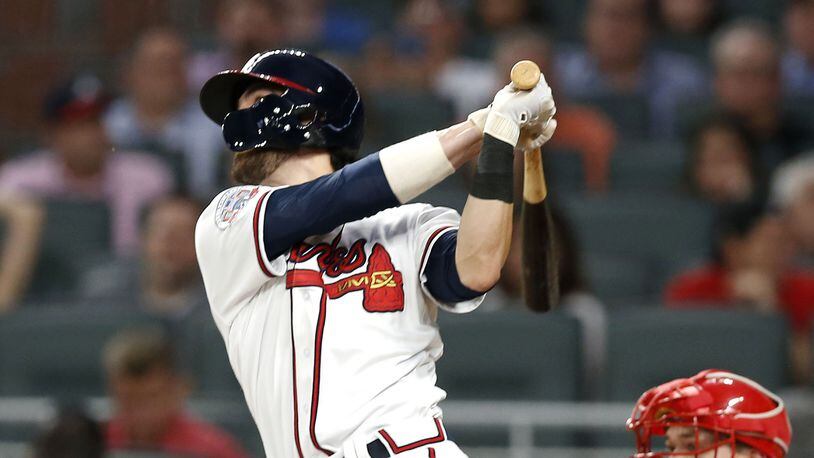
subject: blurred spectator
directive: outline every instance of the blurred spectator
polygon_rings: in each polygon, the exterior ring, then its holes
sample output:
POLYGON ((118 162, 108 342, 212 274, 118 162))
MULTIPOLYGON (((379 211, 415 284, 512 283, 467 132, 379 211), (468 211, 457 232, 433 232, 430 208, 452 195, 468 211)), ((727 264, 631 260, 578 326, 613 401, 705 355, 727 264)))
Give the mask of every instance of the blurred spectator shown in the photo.
POLYGON ((782 65, 784 88, 789 94, 814 97, 814 0, 789 0, 785 20, 785 30, 787 35, 788 49, 783 57, 782 65))
POLYGON ((145 329, 124 332, 114 337, 104 348, 104 365, 107 375, 115 414, 105 427, 108 450, 144 450, 163 452, 168 454, 211 458, 226 458, 245 457, 245 453, 229 435, 217 428, 194 418, 184 411, 184 404, 190 390, 188 381, 177 369, 173 347, 165 335, 157 330, 145 329))
POLYGON ((182 170, 189 189, 197 196, 203 198, 211 196, 215 189, 220 157, 225 148, 220 129, 205 117, 198 104, 197 97, 191 97, 187 80, 188 60, 188 49, 182 37, 173 29, 152 29, 139 37, 130 56, 123 69, 125 96, 112 102, 104 118, 105 126, 114 145, 119 148, 137 148, 162 154, 169 158, 174 156, 183 163, 182 170))
POLYGON ((7 163, 0 170, 0 190, 27 196, 44 198, 104 201, 110 206, 112 217, 112 238, 116 253, 120 255, 131 254, 138 244, 138 217, 143 208, 153 200, 170 192, 173 186, 172 174, 159 160, 149 155, 129 152, 112 151, 100 118, 106 102, 100 81, 93 76, 79 76, 53 92, 46 100, 47 135, 48 147, 7 163))
POLYGON ((458 59, 449 61, 438 74, 435 83, 435 92, 452 102, 456 109, 456 117, 463 120, 471 112, 488 105, 491 101, 491 95, 509 82, 510 69, 518 61, 528 59, 537 63, 552 89, 556 97, 558 129, 548 148, 570 150, 582 154, 587 188, 593 191, 601 191, 607 188, 609 176, 609 160, 616 143, 616 131, 610 120, 599 111, 587 106, 572 103, 558 91, 559 85, 553 70, 551 43, 546 36, 531 29, 519 28, 501 35, 497 41, 492 62, 465 61, 458 59))
POLYGON ((2 228, 3 247, 0 253, 0 314, 11 310, 22 295, 25 293, 35 266, 39 247, 40 237, 45 216, 43 210, 39 204, 28 199, 7 194, 0 194, 0 224, 2 228))
POLYGON ((734 207, 723 212, 716 236, 715 255, 707 266, 681 274, 670 282, 666 290, 666 302, 673 307, 717 306, 730 308, 741 307, 760 311, 783 313, 787 316, 793 332, 792 345, 792 362, 795 379, 801 382, 808 378, 810 367, 810 334, 814 309, 814 273, 796 268, 792 265, 793 243, 779 217, 764 213, 761 205, 750 204, 734 207))
POLYGON ((814 133, 810 120, 801 118, 783 107, 780 71, 780 57, 778 45, 767 25, 753 20, 743 20, 732 24, 717 32, 712 42, 711 53, 715 75, 714 80, 716 102, 724 111, 742 118, 750 132, 759 144, 760 158, 763 166, 770 170, 789 157, 807 148, 814 140, 814 133))
POLYGON ((746 128, 737 119, 722 115, 706 118, 700 122, 690 137, 688 144, 688 153, 685 169, 685 175, 690 192, 696 197, 720 205, 746 202, 758 197, 761 191, 763 180, 760 173, 755 144, 746 128))
POLYGON ((542 25, 544 15, 541 9, 542 2, 526 0, 474 0, 475 25, 476 29, 472 39, 467 42, 466 50, 473 55, 486 57, 494 53, 492 46, 492 40, 497 36, 518 27, 538 27, 542 25))
MULTIPOLYGON (((367 11, 368 16, 362 15, 349 8, 343 8, 335 2, 331 2, 324 0, 280 0, 280 5, 284 16, 286 35, 286 40, 290 45, 313 52, 317 51, 351 55, 358 54, 364 47, 372 33, 371 21, 376 19, 373 11, 367 11)), ((372 2, 364 6, 368 8, 374 7, 376 3, 372 2)))
POLYGON ((804 156, 792 160, 778 168, 773 177, 771 198, 774 205, 787 224, 791 237, 795 244, 796 264, 806 268, 814 268, 814 151, 804 156))
POLYGON ((266 49, 279 48, 285 38, 284 15, 280 14, 278 1, 270 0, 221 0, 217 6, 215 28, 217 43, 215 50, 208 52, 198 52, 191 60, 189 76, 191 89, 196 92, 212 75, 225 70, 242 68, 245 62, 256 53, 266 49))
POLYGON ((723 13, 723 0, 657 0, 652 3, 655 9, 655 14, 659 24, 659 32, 658 43, 662 48, 689 55, 700 62, 705 62, 707 58, 707 46, 708 40, 721 21, 723 13))
MULTIPOLYGON (((560 211, 552 211, 558 250, 560 301, 558 308, 575 317, 581 323, 584 348, 584 367, 588 391, 592 394, 599 386, 591 386, 591 382, 598 382, 601 378, 605 360, 605 340, 607 321, 605 306, 590 291, 586 283, 581 263, 581 257, 573 229, 568 223, 560 211)), ((480 308, 487 311, 510 307, 525 308, 522 303, 523 279, 521 222, 518 218, 514 223, 511 248, 501 273, 500 281, 496 287, 488 293, 484 303, 480 308)))
POLYGON ((545 36, 529 30, 519 30, 502 37, 498 42, 494 59, 497 77, 496 84, 486 93, 493 93, 506 82, 512 66, 517 62, 524 59, 530 59, 539 65, 554 93, 557 101, 557 131, 547 148, 554 149, 572 150, 581 154, 587 189, 594 191, 603 191, 607 189, 609 178, 609 161, 616 144, 617 133, 611 121, 601 112, 588 106, 574 103, 559 93, 560 82, 553 70, 551 44, 545 36))
POLYGON ((491 69, 482 61, 461 56, 459 50, 462 42, 467 38, 465 26, 460 9, 442 0, 407 0, 398 14, 394 34, 377 36, 366 46, 363 61, 364 70, 359 76, 360 85, 367 91, 377 92, 395 90, 404 91, 429 90, 435 82, 437 75, 454 71, 459 74, 464 71, 473 90, 467 93, 479 101, 484 95, 475 92, 491 79, 491 69))
POLYGON ((102 458, 105 454, 105 440, 100 426, 83 412, 76 409, 67 409, 60 412, 57 417, 44 433, 33 441, 31 458, 102 458))
POLYGON ((702 71, 692 60, 680 55, 652 49, 651 44, 651 31, 646 0, 589 0, 585 23, 585 47, 564 51, 558 58, 557 67, 561 87, 570 98, 589 99, 606 95, 625 95, 645 97, 650 113, 649 135, 654 136, 672 136, 675 132, 675 112, 678 104, 703 95, 707 88, 707 83, 702 71))
POLYGON ((148 211, 142 233, 141 259, 117 259, 112 264, 102 265, 87 274, 83 282, 83 293, 87 298, 96 300, 111 299, 134 301, 138 306, 147 312, 164 318, 181 319, 207 304, 195 253, 194 233, 197 220, 203 208, 198 202, 184 196, 172 196, 156 202, 148 211))

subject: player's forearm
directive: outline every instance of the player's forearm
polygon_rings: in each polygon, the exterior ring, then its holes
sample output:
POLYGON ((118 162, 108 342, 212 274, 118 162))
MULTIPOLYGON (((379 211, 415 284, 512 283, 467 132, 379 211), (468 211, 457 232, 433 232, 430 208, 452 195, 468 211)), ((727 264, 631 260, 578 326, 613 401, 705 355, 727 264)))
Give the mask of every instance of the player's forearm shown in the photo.
POLYGON ((461 282, 470 289, 477 291, 486 291, 492 288, 498 281, 500 277, 500 272, 507 258, 511 240, 513 205, 499 200, 485 200, 469 195, 462 216, 461 222, 458 232, 458 239, 455 262, 461 282))
POLYGON ((486 134, 484 139, 478 163, 478 168, 471 193, 465 205, 459 230, 456 254, 456 264, 461 281, 466 286, 477 291, 486 291, 495 285, 499 279, 501 270, 508 254, 511 240, 513 207, 513 145, 486 134))
POLYGON ((482 130, 469 120, 461 123, 454 125, 444 130, 436 132, 446 157, 456 170, 475 157, 480 149, 482 142, 483 135, 482 130))
POLYGON ((439 183, 454 173, 454 171, 476 155, 480 144, 482 133, 472 122, 466 121, 441 131, 427 133, 383 149, 380 153, 382 167, 393 192, 401 203, 406 203, 439 183))

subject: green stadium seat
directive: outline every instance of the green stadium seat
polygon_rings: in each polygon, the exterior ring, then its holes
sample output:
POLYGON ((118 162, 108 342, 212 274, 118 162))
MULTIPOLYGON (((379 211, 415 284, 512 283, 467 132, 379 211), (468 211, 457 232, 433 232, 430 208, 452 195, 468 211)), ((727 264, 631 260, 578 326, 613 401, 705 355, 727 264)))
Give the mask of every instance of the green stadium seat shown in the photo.
MULTIPOLYGON (((709 249, 713 214, 710 208, 695 201, 643 193, 625 193, 594 197, 569 197, 559 201, 575 231, 582 251, 589 254, 602 254, 629 257, 642 260, 651 272, 661 275, 673 269, 677 258, 682 260, 705 257, 709 249)), ((660 287, 662 280, 649 285, 651 292, 660 287)))
POLYGON ((141 313, 113 305, 107 308, 99 304, 92 307, 66 304, 58 307, 54 306, 26 307, 0 318, 0 392, 4 395, 47 396, 72 398, 90 395, 104 395, 104 377, 101 360, 104 345, 116 332, 129 327, 154 322, 141 313))
POLYGON ((632 402, 647 389, 675 378, 693 375, 703 369, 714 368, 732 371, 752 378, 773 390, 785 385, 787 381, 787 326, 783 317, 748 312, 711 309, 695 310, 646 309, 616 312, 610 316, 608 331, 608 362, 606 371, 605 392, 607 400, 632 402))
POLYGON ((439 318, 441 334, 444 342, 444 354, 437 364, 438 386, 448 391, 448 399, 524 399, 547 400, 576 400, 580 393, 581 354, 579 325, 575 318, 556 312, 544 315, 515 311, 455 315, 442 312, 439 318))
POLYGON ((611 175, 611 186, 614 191, 620 192, 635 191, 651 193, 655 191, 670 193, 678 193, 681 187, 684 163, 684 151, 681 145, 677 143, 643 141, 645 142, 628 142, 619 146, 616 151, 611 157, 610 165, 611 175))
POLYGON ((203 395, 225 398, 242 398, 242 393, 229 361, 224 342, 208 310, 191 317, 183 323, 177 334, 179 351, 184 367, 191 372, 198 392, 203 395))
POLYGON ((544 151, 544 170, 546 178, 546 183, 553 195, 565 195, 584 192, 586 190, 585 173, 583 162, 583 155, 576 151, 564 149, 551 148, 544 151))
POLYGON ((417 202, 427 203, 436 206, 441 206, 454 209, 461 214, 467 199, 469 186, 465 177, 467 170, 460 170, 447 178, 418 197, 417 202))
POLYGON ((647 267, 647 263, 632 256, 606 255, 598 253, 588 253, 583 256, 583 269, 585 273, 588 288, 606 303, 615 304, 632 299, 640 299, 649 297, 656 292, 651 289, 652 282, 652 273, 647 267))
POLYGON ((411 91, 399 89, 382 94, 373 93, 365 95, 367 118, 365 142, 361 151, 369 152, 409 138, 419 134, 431 131, 450 124, 453 118, 452 107, 431 93, 418 91, 411 91))
POLYGON ((49 200, 45 203, 46 209, 46 220, 43 230, 39 256, 28 295, 35 298, 68 293, 74 288, 83 271, 98 257, 108 253, 110 249, 110 235, 111 231, 109 211, 105 203, 99 202, 88 202, 68 200, 49 200))

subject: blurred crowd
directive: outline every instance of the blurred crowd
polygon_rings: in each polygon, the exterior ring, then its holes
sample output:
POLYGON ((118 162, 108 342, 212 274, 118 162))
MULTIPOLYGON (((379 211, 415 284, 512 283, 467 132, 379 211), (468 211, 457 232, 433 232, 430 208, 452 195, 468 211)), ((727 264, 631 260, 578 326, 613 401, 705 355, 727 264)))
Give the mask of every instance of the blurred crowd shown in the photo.
MULTIPOLYGON (((36 101, 40 120, 30 129, 0 142, 0 218, 4 238, 0 255, 0 311, 7 313, 44 303, 70 300, 137 308, 172 323, 209 312, 195 256, 193 231, 202 206, 229 183, 226 171, 230 160, 219 130, 198 108, 197 93, 204 81, 218 71, 240 67, 255 51, 294 46, 321 54, 347 71, 362 91, 368 117, 362 155, 422 131, 443 127, 488 104, 516 61, 529 58, 540 65, 557 99, 559 129, 544 154, 555 207, 567 198, 614 199, 626 193, 653 197, 655 190, 634 188, 613 173, 617 163, 657 159, 677 150, 666 171, 671 180, 664 200, 692 201, 710 210, 714 225, 694 228, 709 235, 704 251, 686 254, 678 245, 668 257, 683 261, 643 296, 623 298, 678 308, 717 307, 786 315, 790 325, 790 381, 805 384, 811 379, 814 301, 814 0, 763 2, 712 0, 413 0, 392 1, 266 0, 217 0, 202 32, 190 33, 183 21, 143 15, 124 52, 97 51, 100 65, 64 64, 53 76, 54 85, 36 101), (558 164, 575 164, 576 175, 558 164), (634 144, 645 151, 632 155, 634 144)), ((580 319, 585 333, 585 369, 589 380, 602 372, 605 314, 621 302, 597 289, 584 260, 594 254, 577 235, 589 230, 563 206, 556 214, 561 260, 562 309, 580 319)), ((149 384, 174 384, 171 364, 162 359, 129 362, 122 348, 118 357, 108 355, 117 397, 135 396, 149 384), (144 381, 140 389, 127 380, 144 381)), ((520 308, 522 284, 518 233, 501 281, 482 309, 520 308)), ((466 175, 444 188, 453 207, 465 192, 466 175)), ((120 439, 113 423, 107 438, 120 439)), ((182 384, 170 391, 184 393, 182 384)))

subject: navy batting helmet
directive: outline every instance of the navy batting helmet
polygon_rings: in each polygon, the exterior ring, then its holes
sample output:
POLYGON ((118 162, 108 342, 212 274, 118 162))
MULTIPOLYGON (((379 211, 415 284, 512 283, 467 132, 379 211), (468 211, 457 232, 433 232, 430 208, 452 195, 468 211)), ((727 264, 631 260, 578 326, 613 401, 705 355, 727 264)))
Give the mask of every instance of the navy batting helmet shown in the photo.
POLYGON ((206 82, 201 91, 200 102, 203 110, 209 118, 222 126, 223 135, 231 150, 238 152, 255 148, 291 150, 301 146, 324 148, 341 159, 340 163, 350 162, 358 151, 362 139, 364 122, 363 105, 358 91, 349 78, 334 65, 300 50, 284 49, 258 53, 249 60, 242 69, 221 72, 206 82), (247 88, 256 82, 268 82, 285 88, 283 94, 266 96, 249 108, 238 111, 236 103, 247 88))

